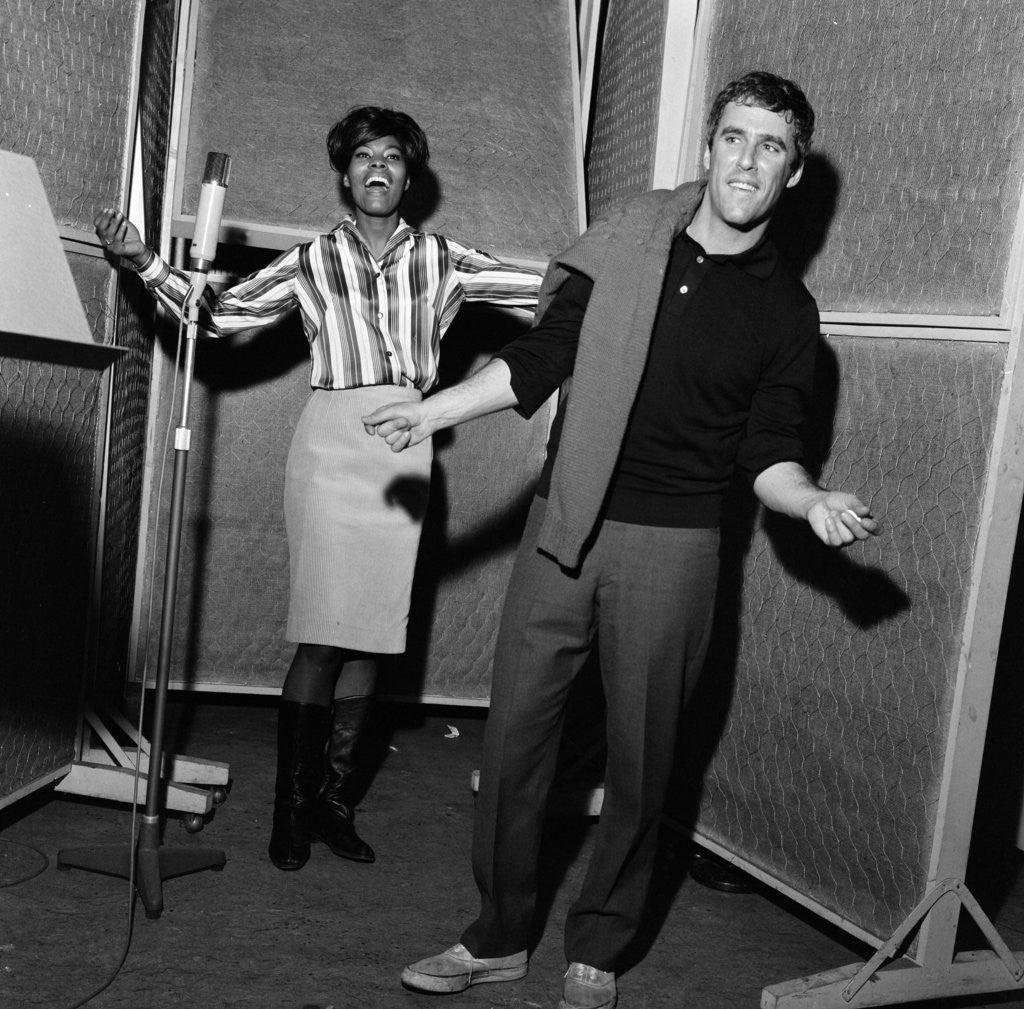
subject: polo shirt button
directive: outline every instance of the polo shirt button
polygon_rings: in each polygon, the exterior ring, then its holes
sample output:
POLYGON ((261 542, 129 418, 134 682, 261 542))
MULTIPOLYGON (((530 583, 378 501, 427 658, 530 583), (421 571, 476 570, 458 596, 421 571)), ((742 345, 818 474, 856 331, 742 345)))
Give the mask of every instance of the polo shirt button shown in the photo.
POLYGON ((684 294, 688 293, 688 285, 684 285, 680 287, 680 294, 684 294))

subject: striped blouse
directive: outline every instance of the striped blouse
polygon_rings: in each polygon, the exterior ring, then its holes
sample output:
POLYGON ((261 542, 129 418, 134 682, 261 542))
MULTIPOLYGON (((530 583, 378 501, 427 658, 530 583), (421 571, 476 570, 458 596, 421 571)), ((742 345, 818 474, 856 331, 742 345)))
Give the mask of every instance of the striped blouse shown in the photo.
MULTIPOLYGON (((288 250, 266 267, 215 297, 208 288, 201 303, 198 331, 207 336, 226 336, 274 324, 297 307, 311 351, 311 387, 329 389, 391 384, 428 390, 436 383, 440 341, 464 301, 483 301, 506 306, 535 306, 541 278, 537 272, 510 265, 442 236, 417 231, 401 220, 379 261, 375 259, 349 217, 329 233, 288 250)), ((189 289, 189 273, 173 268, 156 255, 137 272, 163 305, 179 318, 189 289)))

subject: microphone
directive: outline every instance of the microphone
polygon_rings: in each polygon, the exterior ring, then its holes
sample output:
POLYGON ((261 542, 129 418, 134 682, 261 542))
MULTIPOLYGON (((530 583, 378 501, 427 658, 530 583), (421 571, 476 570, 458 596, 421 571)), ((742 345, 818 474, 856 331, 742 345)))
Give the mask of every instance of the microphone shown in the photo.
POLYGON ((224 153, 208 152, 196 216, 194 235, 191 246, 190 260, 191 276, 196 303, 205 288, 207 275, 214 259, 218 242, 220 223, 230 171, 230 157, 224 153))

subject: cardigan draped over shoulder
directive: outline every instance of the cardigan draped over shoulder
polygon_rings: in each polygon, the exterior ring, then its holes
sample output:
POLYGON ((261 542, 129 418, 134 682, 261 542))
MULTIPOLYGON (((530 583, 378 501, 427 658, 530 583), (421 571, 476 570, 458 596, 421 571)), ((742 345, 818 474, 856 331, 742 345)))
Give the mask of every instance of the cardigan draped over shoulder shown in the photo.
POLYGON ((551 261, 542 285, 537 310, 538 319, 572 271, 584 274, 594 282, 592 294, 582 324, 575 365, 564 406, 566 411, 559 449, 553 468, 545 518, 539 536, 538 548, 568 569, 578 568, 584 547, 594 529, 618 456, 646 361, 672 242, 688 226, 703 198, 705 183, 696 181, 671 190, 655 190, 636 197, 593 224, 575 243, 551 261))

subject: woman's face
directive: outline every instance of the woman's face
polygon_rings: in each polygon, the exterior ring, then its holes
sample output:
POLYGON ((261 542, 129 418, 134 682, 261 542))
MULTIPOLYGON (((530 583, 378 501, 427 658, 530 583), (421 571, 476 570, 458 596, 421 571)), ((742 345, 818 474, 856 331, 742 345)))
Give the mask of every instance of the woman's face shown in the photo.
POLYGON ((396 214, 404 194, 410 183, 404 150, 394 136, 389 136, 367 141, 355 148, 346 171, 343 176, 343 185, 350 189, 356 209, 369 216, 386 217, 396 214))

